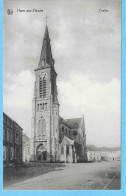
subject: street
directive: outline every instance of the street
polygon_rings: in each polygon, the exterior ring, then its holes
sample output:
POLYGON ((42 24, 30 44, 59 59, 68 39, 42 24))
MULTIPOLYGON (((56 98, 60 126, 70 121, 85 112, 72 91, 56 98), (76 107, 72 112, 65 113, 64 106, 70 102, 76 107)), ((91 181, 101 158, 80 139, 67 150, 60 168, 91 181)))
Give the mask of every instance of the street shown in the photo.
MULTIPOLYGON (((65 164, 63 167, 55 167, 54 171, 53 171, 34 177, 5 187, 4 190, 119 190, 120 188, 120 163, 119 161, 115 162, 109 162, 89 163, 65 164)), ((52 164, 54 163, 49 163, 52 164)))

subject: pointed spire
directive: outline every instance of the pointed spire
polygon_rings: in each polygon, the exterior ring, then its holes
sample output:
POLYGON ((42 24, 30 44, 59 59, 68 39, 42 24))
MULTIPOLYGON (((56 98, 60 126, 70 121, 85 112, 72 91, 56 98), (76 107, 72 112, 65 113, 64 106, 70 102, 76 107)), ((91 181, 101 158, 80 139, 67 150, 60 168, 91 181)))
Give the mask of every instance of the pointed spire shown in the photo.
POLYGON ((42 47, 40 59, 38 67, 41 68, 44 66, 48 65, 52 66, 51 65, 53 66, 54 65, 54 61, 52 55, 50 40, 49 35, 48 28, 46 24, 45 32, 43 40, 43 44, 42 47))
POLYGON ((51 40, 49 38, 49 34, 47 25, 46 25, 44 37, 45 40, 51 40))

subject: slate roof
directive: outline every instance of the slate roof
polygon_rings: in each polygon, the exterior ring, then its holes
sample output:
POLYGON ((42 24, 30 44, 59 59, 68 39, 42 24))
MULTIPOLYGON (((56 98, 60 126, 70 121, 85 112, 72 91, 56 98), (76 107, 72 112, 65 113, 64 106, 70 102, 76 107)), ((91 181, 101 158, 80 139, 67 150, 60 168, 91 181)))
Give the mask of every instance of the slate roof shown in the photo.
POLYGON ((83 118, 77 118, 67 119, 63 119, 61 116, 60 118, 60 122, 64 123, 65 125, 71 128, 76 128, 80 127, 82 119, 83 118))
POLYGON ((66 122, 68 125, 69 126, 72 128, 76 128, 80 127, 82 119, 83 118, 74 118, 70 119, 66 119, 66 122))
POLYGON ((4 111, 3 113, 3 119, 4 117, 4 116, 12 122, 14 123, 15 127, 18 127, 23 130, 21 126, 19 124, 6 114, 5 113, 4 111))
POLYGON ((69 127, 70 129, 71 127, 67 124, 66 120, 61 117, 59 117, 60 123, 62 123, 69 127))

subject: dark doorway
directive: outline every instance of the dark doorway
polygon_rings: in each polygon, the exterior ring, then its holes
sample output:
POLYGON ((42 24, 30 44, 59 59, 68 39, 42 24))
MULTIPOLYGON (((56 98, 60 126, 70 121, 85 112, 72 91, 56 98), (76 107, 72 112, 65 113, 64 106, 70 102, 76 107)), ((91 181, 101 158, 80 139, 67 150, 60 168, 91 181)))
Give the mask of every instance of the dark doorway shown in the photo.
POLYGON ((37 154, 37 160, 40 161, 41 161, 42 157, 42 155, 41 151, 38 151, 37 154))
POLYGON ((42 160, 41 159, 41 155, 38 155, 38 161, 42 160))
POLYGON ((45 152, 47 151, 43 152, 43 160, 45 161, 47 158, 47 152, 45 152))

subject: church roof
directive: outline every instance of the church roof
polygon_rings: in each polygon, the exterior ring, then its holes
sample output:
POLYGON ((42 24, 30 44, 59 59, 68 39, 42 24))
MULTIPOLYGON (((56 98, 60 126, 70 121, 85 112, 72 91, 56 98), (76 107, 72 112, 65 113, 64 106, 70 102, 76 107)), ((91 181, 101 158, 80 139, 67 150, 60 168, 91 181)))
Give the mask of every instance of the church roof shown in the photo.
POLYGON ((43 40, 42 48, 41 52, 40 59, 39 63, 38 68, 43 68, 41 67, 52 65, 53 67, 54 63, 54 60, 52 56, 51 46, 50 41, 48 29, 47 24, 46 26, 43 40))
POLYGON ((60 121, 60 123, 62 123, 66 125, 67 127, 72 128, 67 124, 66 120, 61 117, 59 117, 60 121))
POLYGON ((73 145, 74 144, 74 140, 69 138, 68 137, 64 135, 63 139, 61 143, 61 145, 73 145))
POLYGON ((76 128, 80 127, 82 119, 83 118, 74 118, 70 119, 67 119, 65 120, 69 127, 70 126, 72 128, 76 128))
POLYGON ((77 118, 67 119, 63 119, 61 116, 60 118, 60 122, 65 124, 67 126, 71 128, 77 128, 81 126, 82 118, 77 118))

